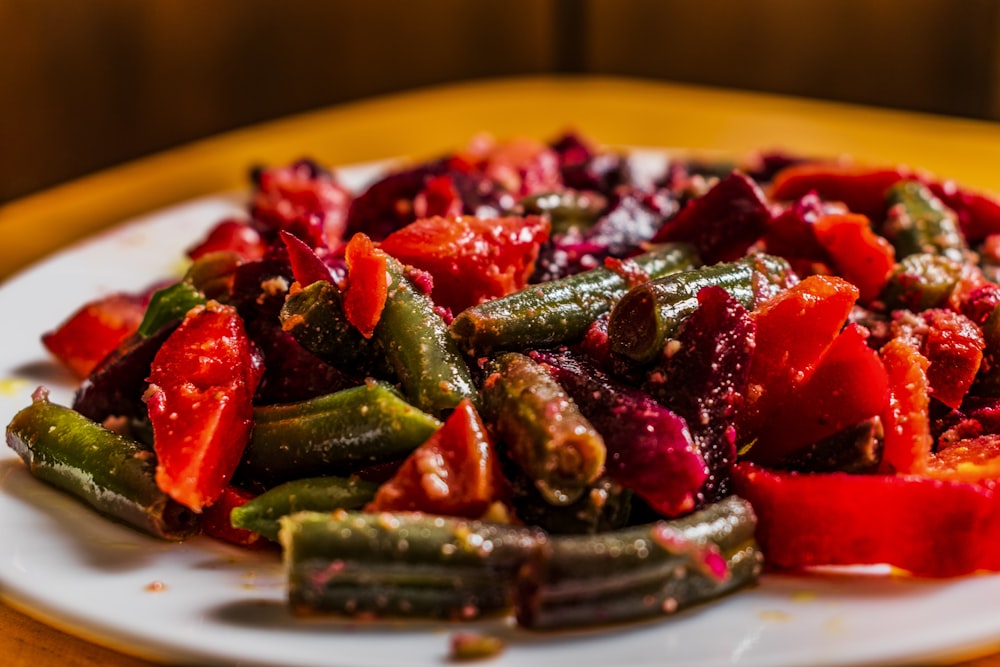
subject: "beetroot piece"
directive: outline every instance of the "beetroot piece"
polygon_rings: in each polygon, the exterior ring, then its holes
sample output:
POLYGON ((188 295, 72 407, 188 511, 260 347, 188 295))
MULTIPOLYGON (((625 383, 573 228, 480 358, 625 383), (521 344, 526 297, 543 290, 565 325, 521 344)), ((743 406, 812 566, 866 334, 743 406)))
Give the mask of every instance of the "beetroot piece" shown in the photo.
POLYGON ((152 362, 159 348, 177 326, 172 325, 163 327, 152 336, 143 337, 136 334, 126 340, 85 379, 75 394, 72 408, 93 421, 101 422, 110 417, 123 417, 144 420, 147 415, 146 405, 141 399, 148 385, 147 380, 152 362))
POLYGON ((295 235, 283 230, 279 234, 286 247, 293 276, 295 280, 303 288, 319 281, 333 281, 330 269, 314 250, 295 235))
POLYGON ((678 206, 676 198, 667 190, 661 190, 651 193, 632 188, 622 187, 612 197, 606 210, 593 225, 585 229, 572 228, 564 233, 553 235, 549 243, 543 247, 536 265, 536 270, 530 282, 535 283, 557 279, 601 266, 606 257, 624 258, 640 252, 643 243, 651 240, 668 218, 676 211, 678 206))
POLYGON ((581 357, 567 351, 557 352, 533 352, 532 357, 545 365, 604 439, 607 450, 605 469, 611 479, 634 491, 655 510, 666 517, 676 517, 689 512, 697 506, 699 492, 710 474, 706 462, 694 442, 684 419, 660 405, 646 393, 632 387, 618 383, 581 357))
POLYGON ((297 402, 356 386, 361 382, 324 362, 301 346, 291 335, 283 331, 277 322, 258 319, 249 324, 247 333, 263 355, 265 371, 254 396, 254 405, 297 402))
POLYGON ((611 153, 595 151, 579 134, 568 133, 550 145, 559 157, 559 167, 565 187, 580 190, 591 190, 607 194, 623 182, 623 172, 624 162, 620 156, 611 153))
POLYGON ((414 221, 413 201, 424 188, 428 179, 447 173, 447 160, 441 159, 419 165, 410 169, 395 171, 370 185, 365 191, 354 198, 348 213, 346 237, 350 238, 354 233, 363 232, 375 241, 380 241, 394 231, 414 221))
POLYGON ((739 172, 734 172, 719 181, 703 196, 690 201, 680 212, 661 227, 654 240, 658 242, 676 241, 692 243, 706 265, 738 259, 763 235, 771 221, 772 215, 761 188, 750 178, 739 172))
POLYGON ((745 398, 750 362, 755 345, 756 326, 749 312, 722 288, 713 286, 704 288, 698 292, 699 307, 682 325, 675 338, 667 343, 668 356, 663 364, 649 372, 644 388, 660 402, 686 420, 696 443, 709 465, 710 476, 702 490, 704 503, 716 500, 730 493, 730 470, 736 458, 734 419, 745 398))
POLYGON ((235 270, 230 304, 235 306, 245 321, 251 321, 259 317, 276 322, 289 288, 295 278, 285 250, 281 245, 281 253, 260 261, 241 264, 235 270))
POLYGON ((312 247, 325 249, 335 247, 343 240, 351 198, 345 189, 338 184, 331 173, 310 160, 300 160, 286 167, 257 170, 254 174, 255 189, 250 210, 253 225, 267 238, 274 240, 281 229, 296 235, 312 247))

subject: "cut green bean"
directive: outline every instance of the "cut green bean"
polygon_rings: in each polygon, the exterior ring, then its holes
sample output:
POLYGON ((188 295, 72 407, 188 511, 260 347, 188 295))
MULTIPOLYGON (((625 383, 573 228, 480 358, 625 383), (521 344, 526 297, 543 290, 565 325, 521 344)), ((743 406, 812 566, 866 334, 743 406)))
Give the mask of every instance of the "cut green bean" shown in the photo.
POLYGON ((386 367, 382 352, 372 340, 365 338, 346 318, 341 290, 329 281, 317 281, 304 288, 288 295, 279 316, 283 329, 294 337, 298 343, 322 360, 339 369, 349 373, 365 374, 372 373, 381 374, 386 367))
POLYGON ((567 505, 576 501, 603 472, 606 450, 603 439, 560 386, 542 366, 525 355, 513 351, 499 355, 488 367, 482 390, 484 415, 494 426, 511 459, 532 479, 546 501, 554 505, 567 505))
MULTIPOLYGON (((473 356, 480 356, 503 350, 515 351, 572 342, 581 338, 592 322, 611 309, 614 304, 630 288, 626 278, 611 270, 602 267, 545 283, 530 285, 515 293, 468 308, 457 316, 450 326, 451 333, 464 351, 473 356)), ((639 272, 652 279, 688 270, 699 264, 694 248, 686 244, 664 244, 632 259, 639 272)))
POLYGON ((607 207, 608 203, 606 197, 593 191, 567 189, 561 192, 550 192, 534 194, 524 198, 519 202, 526 215, 546 215, 550 220, 552 234, 564 233, 572 229, 586 230, 593 226, 607 207))
POLYGON ((165 325, 181 320, 191 308, 207 303, 205 296, 189 282, 182 281, 155 291, 152 295, 143 318, 138 328, 139 335, 146 337, 153 335, 165 325))
POLYGON ((304 614, 329 613, 368 616, 415 616, 468 620, 509 610, 516 572, 546 536, 540 529, 412 513, 393 514, 338 511, 331 513, 300 512, 281 519, 280 541, 284 549, 290 604, 294 611, 304 614))
POLYGON ((797 280, 786 260, 769 255, 757 254, 729 263, 722 263, 649 281, 633 288, 621 298, 612 310, 608 324, 609 343, 612 352, 640 363, 651 362, 663 353, 666 340, 676 332, 682 321, 698 307, 697 293, 703 288, 709 286, 721 286, 746 308, 752 309, 761 301, 771 297, 778 289, 791 286, 797 280))
POLYGON ((438 417, 446 416, 465 397, 478 404, 478 394, 466 362, 429 296, 416 288, 406 276, 402 264, 390 256, 386 264, 390 280, 385 306, 373 333, 402 387, 404 395, 417 407, 438 417))
POLYGON ((367 466, 401 459, 422 443, 441 426, 440 421, 407 403, 390 385, 370 381, 364 385, 296 403, 256 407, 254 411, 255 426, 239 470, 240 477, 269 486, 302 477, 305 470, 309 476, 346 475, 367 466))
POLYGON ((50 403, 43 392, 36 392, 34 403, 16 414, 6 429, 6 442, 25 462, 34 476, 73 495, 104 515, 160 538, 176 540, 185 538, 197 531, 197 517, 189 510, 173 501, 157 487, 155 480, 155 455, 137 442, 109 430, 66 407, 50 403))
POLYGON ((357 478, 328 476, 295 480, 277 486, 256 497, 245 504, 233 509, 231 513, 232 526, 257 533, 272 541, 278 541, 280 518, 301 511, 329 512, 339 509, 358 509, 374 499, 378 484, 357 478))
POLYGON ((515 607, 518 624, 533 630, 610 623, 668 614, 724 594, 753 582, 761 571, 762 559, 754 538, 756 519, 750 504, 734 495, 684 518, 671 521, 661 521, 593 536, 554 536, 536 550, 519 575, 515 607))
POLYGON ((919 311, 944 305, 961 278, 964 265, 943 255, 931 253, 919 253, 909 255, 898 261, 892 270, 882 291, 882 298, 887 310, 907 309, 915 311, 919 311))
POLYGON ((887 190, 886 196, 889 207, 883 231, 894 247, 897 260, 913 254, 922 253, 940 254, 958 262, 964 261, 968 249, 961 233, 956 214, 945 206, 926 186, 916 181, 900 181, 887 190))

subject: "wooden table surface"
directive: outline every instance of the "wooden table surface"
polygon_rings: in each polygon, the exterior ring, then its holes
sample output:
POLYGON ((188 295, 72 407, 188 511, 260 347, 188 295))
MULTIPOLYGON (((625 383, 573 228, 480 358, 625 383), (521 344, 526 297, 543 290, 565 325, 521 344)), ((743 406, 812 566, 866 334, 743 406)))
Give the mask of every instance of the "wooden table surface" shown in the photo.
MULTIPOLYGON (((572 127, 606 144, 633 146, 671 146, 742 154, 757 148, 778 148, 819 155, 849 154, 865 161, 916 165, 974 187, 1000 192, 1000 125, 819 102, 635 80, 585 77, 581 78, 526 78, 478 81, 406 93, 339 106, 231 133, 150 157, 0 206, 0 280, 75 240, 134 216, 200 195, 245 186, 248 167, 260 164, 279 164, 306 155, 333 166, 399 156, 430 157, 461 146, 479 132, 488 131, 500 138, 525 135, 547 140, 572 127)), ((0 664, 10 667, 136 667, 150 663, 103 648, 54 629, 18 611, 9 603, 0 603, 0 664)), ((984 647, 970 647, 965 667, 1000 667, 1000 653, 982 656, 984 647)))

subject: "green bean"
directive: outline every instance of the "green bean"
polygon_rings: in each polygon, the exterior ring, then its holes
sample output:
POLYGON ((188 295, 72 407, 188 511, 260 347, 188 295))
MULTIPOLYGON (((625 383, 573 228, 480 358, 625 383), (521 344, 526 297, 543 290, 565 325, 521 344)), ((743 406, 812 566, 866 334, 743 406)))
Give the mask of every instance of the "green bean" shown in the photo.
POLYGON ((519 624, 532 630, 615 622, 664 615, 724 594, 754 581, 760 573, 762 559, 754 538, 756 519, 748 502, 732 496, 681 519, 657 522, 592 536, 554 536, 534 551, 520 573, 515 601, 515 612, 519 624))
POLYGON ((382 353, 374 341, 365 338, 346 318, 341 290, 335 285, 327 281, 317 281, 298 291, 288 295, 279 316, 283 329, 294 337, 296 341, 319 358, 337 368, 349 373, 383 375, 386 368, 382 353))
POLYGON ((532 479, 546 501, 554 505, 567 505, 576 501, 603 471, 606 454, 605 442, 565 392, 541 365, 521 353, 509 352, 500 355, 488 367, 482 390, 484 416, 495 428, 511 459, 532 479))
POLYGON ((887 310, 907 309, 915 311, 919 311, 944 305, 961 279, 964 265, 940 254, 920 253, 909 255, 901 259, 892 270, 885 286, 882 291, 882 298, 887 310))
MULTIPOLYGON (((607 268, 602 267, 545 283, 530 285, 515 293, 468 308, 457 316, 450 326, 451 334, 465 352, 473 356, 480 356, 503 350, 518 350, 572 342, 581 338, 592 322, 611 309, 614 304, 630 288, 626 278, 607 268)), ((639 273, 650 279, 684 271, 697 265, 698 259, 692 247, 685 244, 664 244, 632 259, 639 273)))
POLYGON ((609 344, 612 352, 640 363, 649 363, 662 354, 667 339, 675 333, 681 322, 698 307, 697 294, 704 287, 712 285, 723 287, 745 307, 752 309, 762 300, 770 297, 779 288, 790 286, 797 279, 786 261, 777 257, 760 254, 746 257, 730 263, 722 263, 649 281, 633 288, 620 299, 611 312, 608 327, 609 344))
POLYGON ((151 336, 166 325, 183 319, 187 312, 195 306, 207 303, 205 296, 191 284, 185 281, 181 281, 156 291, 152 295, 143 318, 138 328, 139 335, 146 337, 151 336))
POLYGON ((549 218, 553 234, 564 233, 574 228, 582 230, 588 229, 596 223, 607 206, 607 199, 601 194, 591 191, 565 190, 561 192, 550 192, 535 194, 524 198, 519 202, 525 214, 544 215, 549 218))
POLYGON ((344 475, 374 464, 401 459, 422 443, 441 426, 439 421, 409 404, 388 384, 373 382, 297 403, 256 407, 254 411, 255 426, 240 467, 240 475, 268 486, 306 476, 344 475))
POLYGON ((478 394, 467 365, 455 342, 449 335, 447 325, 436 311, 430 297, 416 288, 406 276, 402 264, 390 256, 386 264, 390 280, 385 306, 374 332, 374 337, 382 348, 402 387, 404 395, 417 407, 439 417, 444 416, 465 397, 478 404, 478 394))
POLYGON ((278 541, 279 518, 301 511, 329 512, 338 509, 358 509, 374 498, 378 485, 358 478, 328 476, 293 480, 270 489, 241 506, 233 509, 231 513, 232 526, 258 533, 272 541, 278 541))
POLYGON ((182 539, 197 531, 197 522, 194 514, 172 500, 158 488, 155 479, 156 460, 153 452, 132 440, 109 430, 69 408, 50 403, 43 392, 37 392, 32 404, 17 413, 5 430, 7 443, 25 462, 34 476, 73 495, 104 515, 160 538, 175 540, 182 539))
POLYGON ((956 214, 945 206, 926 186, 916 181, 901 181, 887 189, 886 197, 889 207, 883 232, 893 245, 898 259, 917 253, 939 254, 959 262, 963 262, 968 249, 961 233, 956 214))
POLYGON ((284 549, 291 607, 299 613, 334 613, 354 615, 439 617, 464 621, 510 609, 515 573, 546 536, 539 529, 412 513, 391 514, 338 511, 331 513, 300 512, 281 519, 280 541, 284 549))

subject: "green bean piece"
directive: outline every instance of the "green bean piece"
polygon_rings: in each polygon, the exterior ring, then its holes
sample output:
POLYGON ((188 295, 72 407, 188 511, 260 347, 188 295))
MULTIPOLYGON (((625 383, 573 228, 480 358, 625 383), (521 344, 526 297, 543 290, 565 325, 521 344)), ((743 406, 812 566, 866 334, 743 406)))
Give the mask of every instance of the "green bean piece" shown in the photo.
POLYGON ((228 303, 232 295, 236 269, 245 261, 241 255, 231 250, 215 250, 205 254, 193 261, 184 274, 184 282, 193 284, 196 290, 204 294, 206 299, 214 299, 221 303, 228 303))
POLYGON ((547 502, 557 506, 569 505, 577 500, 602 473, 606 456, 606 447, 602 438, 566 393, 542 366, 527 356, 516 352, 502 354, 489 364, 482 389, 484 418, 493 424, 501 442, 506 446, 509 457, 530 477, 547 502))
POLYGON ((958 223, 956 214, 948 208, 924 185, 916 181, 907 180, 898 182, 887 190, 886 196, 889 207, 883 231, 894 247, 897 260, 916 253, 940 254, 958 262, 964 261, 968 249, 958 223))
POLYGON ((944 305, 962 277, 964 265, 941 254, 919 253, 906 256, 894 266, 882 291, 882 299, 888 310, 906 309, 919 311, 944 305))
POLYGON ((16 414, 6 429, 6 443, 22 458, 34 476, 78 498, 103 515, 160 538, 180 540, 196 532, 198 526, 196 514, 172 500, 158 488, 155 479, 156 460, 153 452, 132 440, 109 430, 69 408, 48 402, 45 390, 38 390, 31 405, 16 414))
POLYGON ((536 551, 520 572, 515 603, 515 612, 519 625, 536 630, 610 623, 669 614, 681 609, 725 594, 755 581, 762 567, 762 558, 754 538, 756 518, 749 503, 739 497, 731 496, 686 517, 671 521, 661 521, 593 536, 553 536, 536 551))
MULTIPOLYGON (((610 310, 616 301, 628 291, 629 284, 625 277, 607 268, 601 267, 549 282, 530 285, 515 293, 468 308, 457 316, 450 326, 451 334, 465 352, 472 356, 482 356, 498 351, 516 351, 573 342, 581 338, 593 321, 610 310)), ((664 244, 631 259, 641 274, 650 279, 685 271, 698 265, 698 258, 692 246, 685 244, 664 244)))
POLYGON ((293 610, 301 614, 332 613, 350 615, 431 617, 468 620, 509 610, 517 570, 547 537, 540 529, 415 513, 363 513, 340 510, 332 513, 301 512, 281 518, 280 541, 284 549, 290 603, 293 610))
POLYGON ((182 281, 155 291, 151 297, 145 313, 138 329, 139 336, 146 337, 153 335, 165 325, 181 320, 192 307, 199 305, 203 305, 208 302, 204 295, 190 283, 182 281))
POLYGON ((365 338, 347 319, 344 311, 342 291, 329 281, 317 281, 298 291, 288 294, 279 316, 283 330, 291 334, 299 344, 322 360, 339 369, 349 373, 367 374, 372 373, 381 375, 385 367, 382 353, 373 340, 365 338))
POLYGON ((621 298, 612 310, 608 324, 609 345, 612 352, 640 363, 649 363, 661 355, 667 340, 676 332, 682 321, 698 307, 697 293, 703 288, 709 286, 721 286, 746 308, 751 309, 781 289, 791 286, 797 279, 785 259, 758 253, 729 263, 722 263, 649 281, 633 288, 621 298))
POLYGON ((564 233, 574 228, 581 230, 589 229, 597 222, 608 203, 606 197, 594 191, 568 189, 561 192, 548 192, 531 195, 519 201, 525 215, 543 215, 549 217, 552 234, 564 233))
POLYGON ((404 395, 417 407, 438 417, 444 417, 465 397, 478 404, 478 394, 466 362, 429 296, 415 287, 406 276, 403 265, 389 256, 387 263, 387 272, 390 278, 387 301, 373 333, 402 387, 404 395))
POLYGON ((279 518, 301 511, 329 512, 339 509, 359 509, 373 499, 378 488, 378 484, 355 478, 328 476, 294 480, 272 488, 239 507, 234 508, 231 513, 231 524, 235 527, 255 532, 272 541, 278 542, 279 518))
MULTIPOLYGON (((551 534, 593 534, 621 528, 629 522, 633 507, 633 492, 605 476, 599 478, 584 491, 578 499, 567 505, 555 506, 545 499, 528 475, 519 469, 513 469, 507 476, 510 483, 511 502, 516 516, 525 523, 539 527, 551 534)), ((513 464, 507 468, 517 468, 513 464)))
POLYGON ((270 486, 306 476, 346 475, 371 465, 401 459, 426 440, 441 424, 438 420, 409 404, 388 384, 371 381, 363 385, 296 403, 255 407, 254 412, 254 430, 244 453, 239 472, 242 479, 270 486))

